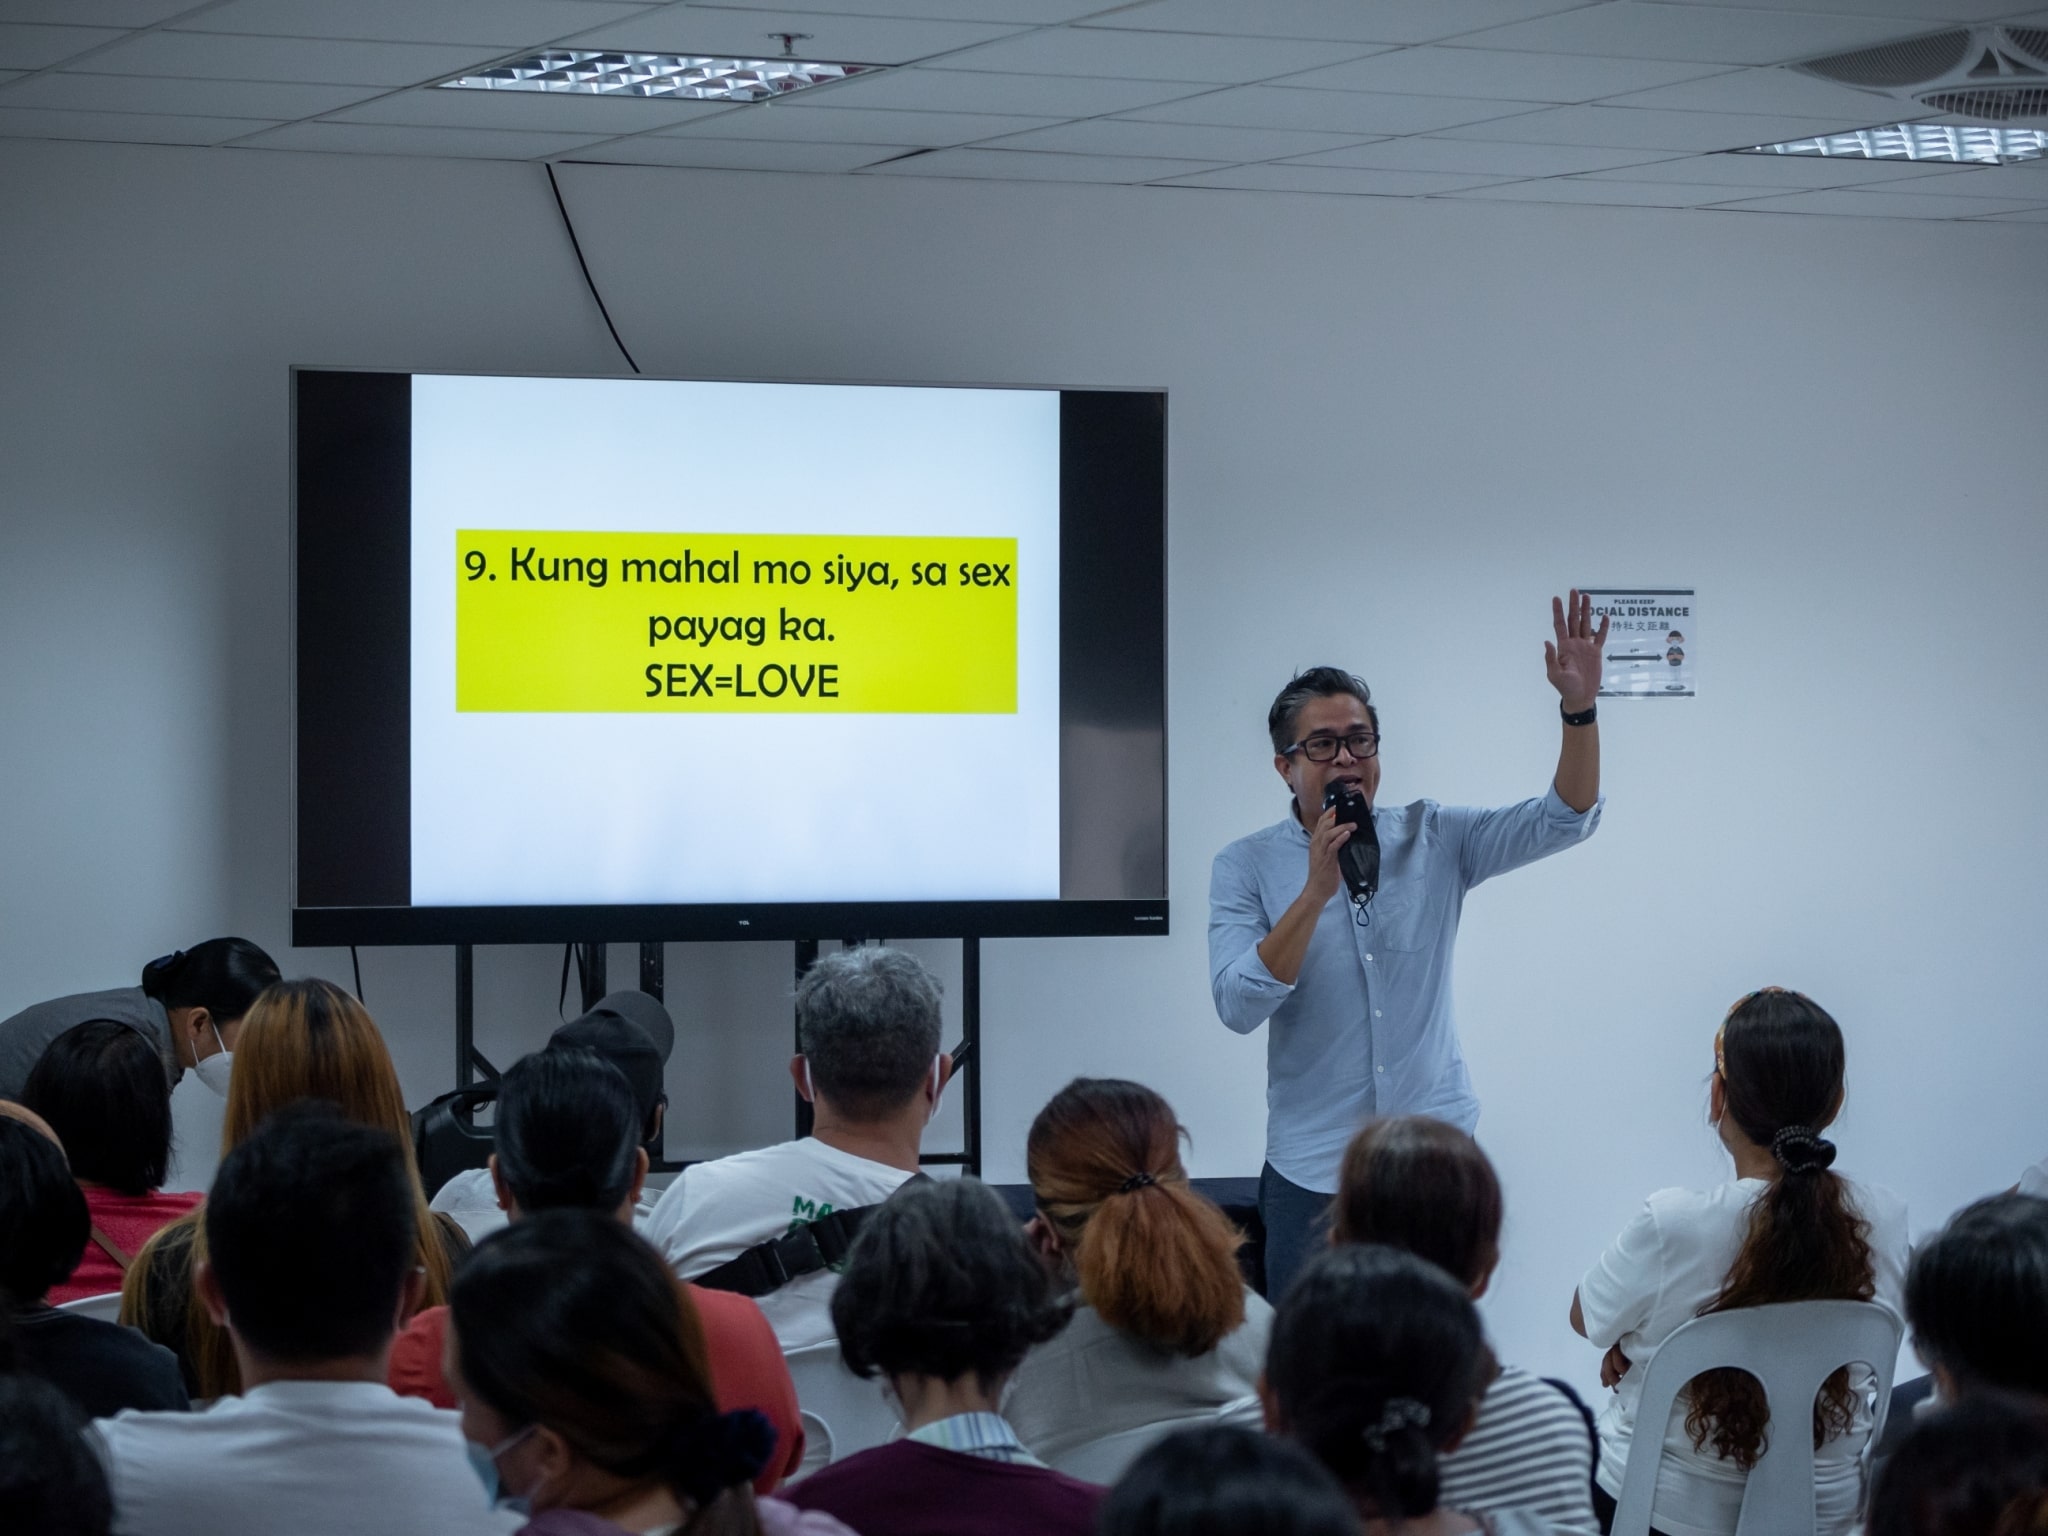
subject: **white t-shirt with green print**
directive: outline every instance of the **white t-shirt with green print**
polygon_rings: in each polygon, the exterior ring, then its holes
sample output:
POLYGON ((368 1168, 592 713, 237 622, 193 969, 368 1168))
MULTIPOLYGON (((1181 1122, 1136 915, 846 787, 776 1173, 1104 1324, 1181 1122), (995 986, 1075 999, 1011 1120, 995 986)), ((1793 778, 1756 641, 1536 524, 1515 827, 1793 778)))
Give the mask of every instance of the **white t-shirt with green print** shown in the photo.
MULTIPOLYGON (((692 1166, 682 1171, 659 1200, 642 1230, 682 1279, 694 1279, 756 1245, 837 1210, 879 1204, 913 1175, 908 1172, 804 1138, 692 1166)), ((757 1300, 786 1353, 834 1338, 828 1306, 838 1276, 828 1271, 805 1276, 757 1300)))

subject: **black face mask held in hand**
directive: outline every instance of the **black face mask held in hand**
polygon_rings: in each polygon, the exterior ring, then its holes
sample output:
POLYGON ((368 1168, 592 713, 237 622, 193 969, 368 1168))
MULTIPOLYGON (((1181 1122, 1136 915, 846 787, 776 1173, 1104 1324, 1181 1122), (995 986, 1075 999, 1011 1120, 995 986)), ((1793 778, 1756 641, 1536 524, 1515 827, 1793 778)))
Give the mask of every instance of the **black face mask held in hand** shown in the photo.
POLYGON ((1380 852, 1371 809, 1359 788, 1352 783, 1334 782, 1325 790, 1324 809, 1336 808, 1336 822, 1354 827, 1353 835, 1338 852, 1340 872, 1354 905, 1362 909, 1370 903, 1377 891, 1380 869, 1380 852))

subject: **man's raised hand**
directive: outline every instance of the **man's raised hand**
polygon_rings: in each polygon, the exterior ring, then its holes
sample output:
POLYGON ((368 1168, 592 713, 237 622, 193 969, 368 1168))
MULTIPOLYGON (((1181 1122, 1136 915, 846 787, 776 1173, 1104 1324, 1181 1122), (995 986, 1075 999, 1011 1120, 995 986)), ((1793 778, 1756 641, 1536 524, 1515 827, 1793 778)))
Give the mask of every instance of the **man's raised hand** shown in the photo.
POLYGON ((1592 624, 1590 597, 1573 588, 1567 599, 1552 598, 1554 642, 1546 642, 1544 648, 1547 676, 1560 695, 1566 709, 1576 713, 1594 705, 1600 687, 1604 649, 1610 622, 1603 615, 1596 632, 1592 624))

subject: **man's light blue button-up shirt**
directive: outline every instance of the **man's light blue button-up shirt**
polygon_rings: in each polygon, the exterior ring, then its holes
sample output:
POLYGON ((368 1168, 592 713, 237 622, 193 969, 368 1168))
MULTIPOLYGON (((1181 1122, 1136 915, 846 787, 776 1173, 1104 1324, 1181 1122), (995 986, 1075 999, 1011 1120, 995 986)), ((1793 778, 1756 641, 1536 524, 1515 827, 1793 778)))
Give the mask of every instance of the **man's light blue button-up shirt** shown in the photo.
POLYGON ((1466 892, 1484 880, 1580 842, 1596 828, 1603 800, 1582 814, 1567 806, 1552 788, 1539 798, 1497 809, 1446 807, 1427 800, 1372 812, 1381 850, 1381 885, 1361 927, 1342 886, 1320 915, 1296 983, 1276 980, 1256 949, 1300 893, 1307 875, 1308 835, 1295 816, 1232 843, 1218 855, 1212 868, 1209 950, 1213 998, 1225 1025, 1247 1034, 1269 1019, 1267 1159, 1280 1175, 1312 1191, 1335 1192, 1343 1150, 1356 1129, 1376 1115, 1427 1114, 1472 1131, 1480 1109, 1458 1044, 1451 999, 1452 954, 1466 892))

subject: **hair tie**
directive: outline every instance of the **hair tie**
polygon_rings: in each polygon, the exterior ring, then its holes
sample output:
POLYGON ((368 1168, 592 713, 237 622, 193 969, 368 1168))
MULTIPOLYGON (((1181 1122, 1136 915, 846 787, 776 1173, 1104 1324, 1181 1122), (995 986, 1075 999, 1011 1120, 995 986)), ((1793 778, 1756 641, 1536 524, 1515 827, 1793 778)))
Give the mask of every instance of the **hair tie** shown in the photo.
POLYGON ((1408 1428, 1425 1429, 1431 1422, 1431 1413, 1426 1405, 1412 1398, 1396 1397, 1388 1400, 1377 1422, 1362 1430, 1362 1437, 1369 1450, 1377 1455, 1386 1452, 1388 1436, 1408 1428))
POLYGON ((1118 1194, 1128 1194, 1141 1188, 1153 1186, 1157 1181, 1150 1172, 1140 1172, 1128 1177, 1119 1187, 1118 1194))
POLYGON ((699 1508, 716 1500, 727 1488, 751 1482, 772 1457, 777 1435, 769 1421, 755 1409, 740 1409, 697 1421, 678 1434, 674 1461, 679 1487, 699 1508))
POLYGON ((1781 1128, 1772 1138, 1771 1150, 1774 1157, 1788 1173, 1818 1172, 1830 1168, 1836 1157, 1836 1147, 1811 1128, 1800 1124, 1781 1128))

